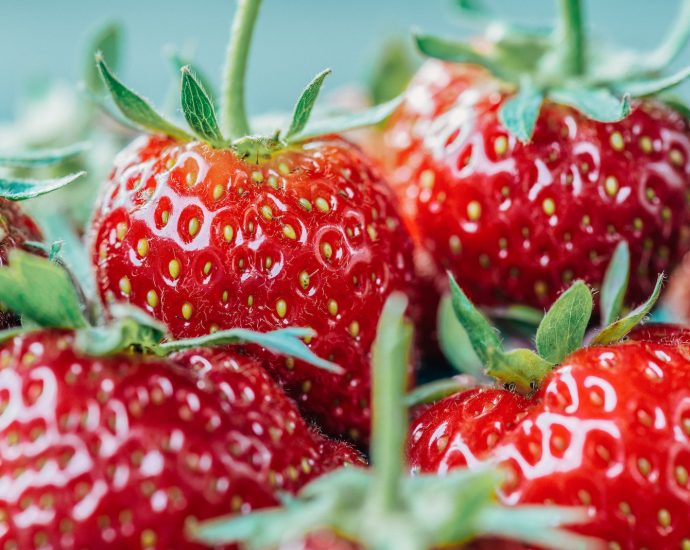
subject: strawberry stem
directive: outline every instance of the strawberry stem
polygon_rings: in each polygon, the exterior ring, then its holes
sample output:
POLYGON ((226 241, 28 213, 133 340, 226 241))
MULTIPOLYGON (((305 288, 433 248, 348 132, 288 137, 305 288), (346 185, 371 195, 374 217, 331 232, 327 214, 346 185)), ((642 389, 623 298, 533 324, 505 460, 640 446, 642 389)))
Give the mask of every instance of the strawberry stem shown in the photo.
POLYGON ((561 36, 563 41, 564 55, 564 68, 568 76, 580 76, 585 74, 585 33, 582 14, 582 7, 581 0, 560 0, 561 12, 561 36))
POLYGON ((221 116, 224 133, 234 139, 238 139, 251 133, 246 110, 245 95, 245 79, 249 53, 253 32, 262 0, 238 0, 237 10, 234 16, 228 48, 224 74, 221 116))

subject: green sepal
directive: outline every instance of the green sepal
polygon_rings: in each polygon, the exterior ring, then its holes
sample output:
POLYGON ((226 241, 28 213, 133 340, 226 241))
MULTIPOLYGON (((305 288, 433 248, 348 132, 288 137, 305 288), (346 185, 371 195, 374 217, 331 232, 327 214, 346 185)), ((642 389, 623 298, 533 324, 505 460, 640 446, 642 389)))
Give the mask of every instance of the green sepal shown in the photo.
POLYGON ((331 114, 318 117, 312 117, 301 132, 291 137, 289 142, 294 143, 303 141, 313 137, 335 133, 340 133, 357 128, 376 125, 382 122, 390 116, 398 107, 402 101, 402 97, 400 96, 392 100, 359 112, 331 114))
POLYGON ((506 352, 501 352, 494 350, 490 352, 487 364, 487 374, 495 378, 504 385, 526 395, 532 393, 547 374, 553 370, 554 365, 538 355, 530 349, 519 348, 506 352))
POLYGON ((0 345, 16 337, 27 333, 32 332, 33 329, 23 326, 18 326, 5 329, 0 331, 0 345))
POLYGON ((525 305, 512 305, 505 307, 499 307, 485 308, 484 311, 490 318, 501 321, 506 321, 516 323, 520 323, 536 327, 540 324, 544 316, 544 311, 525 305))
POLYGON ((504 102, 499 111, 499 119, 509 132, 522 142, 528 142, 531 140, 541 108, 544 97, 543 92, 535 87, 530 81, 526 81, 522 83, 516 95, 504 102))
POLYGON ((474 306, 459 286, 452 274, 448 273, 450 286, 452 305, 456 316, 464 328, 475 352, 484 365, 488 365, 495 352, 502 353, 503 347, 497 332, 486 317, 474 306))
POLYGON ((14 153, 0 153, 0 166, 27 168, 47 166, 61 163, 74 158, 80 156, 90 148, 90 144, 86 142, 82 142, 65 147, 49 149, 42 149, 32 150, 14 153))
POLYGON ((49 193, 66 186, 87 173, 83 171, 62 177, 53 179, 36 180, 11 177, 0 177, 0 197, 13 201, 22 201, 49 193))
POLYGON ((394 38, 385 43, 378 58, 376 59, 367 82, 367 87, 372 103, 376 105, 393 99, 404 92, 415 71, 416 62, 412 57, 408 47, 408 42, 398 38, 394 38))
POLYGON ((617 246, 613 254, 605 274, 601 289, 600 298, 600 312, 603 326, 611 325, 619 316, 623 306, 623 302, 627 291, 629 281, 630 259, 629 247, 626 241, 621 241, 617 246))
POLYGON ((612 86, 617 93, 624 93, 629 94, 634 97, 645 97, 655 95, 673 88, 679 85, 690 78, 690 67, 686 67, 669 76, 641 79, 630 81, 625 81, 618 83, 614 83, 612 86))
POLYGON ((67 329, 82 328, 87 326, 82 306, 70 276, 64 268, 50 260, 16 249, 10 251, 8 264, 0 269, 0 303, 25 318, 43 327, 63 328, 67 329))
POLYGON ((141 128, 152 132, 166 135, 184 141, 188 141, 192 139, 188 133, 168 121, 158 114, 148 101, 127 87, 110 71, 101 54, 96 54, 96 63, 102 79, 115 104, 124 116, 141 128))
POLYGON ((447 294, 440 299, 437 322, 437 332, 439 345, 445 357, 458 372, 471 374, 483 378, 483 365, 473 348, 466 331, 454 312, 451 296, 447 294))
POLYGON ((84 84, 87 90, 92 94, 96 96, 101 96, 105 92, 103 80, 102 80, 97 67, 92 60, 99 51, 110 67, 116 69, 119 67, 122 38, 122 28, 120 24, 116 22, 108 22, 100 27, 90 39, 86 49, 86 60, 84 72, 84 84))
POLYGON ((605 345, 617 342, 622 339, 649 314, 659 297, 664 277, 662 273, 658 277, 653 291, 649 298, 642 304, 630 312, 624 317, 612 323, 600 331, 592 340, 591 345, 605 345))
POLYGON ((197 66, 192 61, 191 56, 183 54, 177 49, 174 47, 166 48, 165 53, 174 70, 176 75, 179 75, 181 71, 184 67, 190 67, 194 75, 196 80, 200 83, 202 87, 211 98, 217 97, 215 89, 210 78, 197 66))
POLYGON ((326 69, 317 75, 306 87, 302 92, 294 107, 289 127, 285 135, 285 139, 289 140, 294 136, 300 134, 304 129, 310 117, 319 94, 325 78, 333 72, 329 69, 326 69))
POLYGON ((626 94, 620 99, 604 88, 589 89, 585 88, 555 88, 548 91, 548 97, 555 102, 573 107, 591 119, 602 122, 617 122, 627 117, 631 110, 629 98, 626 94))
POLYGON ((664 95, 659 99, 664 103, 672 109, 676 111, 680 114, 686 119, 690 120, 690 106, 686 102, 679 98, 671 95, 664 95))
POLYGON ((564 292, 558 298, 546 313, 536 332, 536 347, 540 356, 551 364, 558 364, 568 355, 582 346, 584 337, 593 309, 593 301, 591 292, 586 284, 581 281, 576 281, 564 292))
POLYGON ((212 99, 196 76, 187 65, 181 69, 182 78, 181 89, 181 105, 183 114, 193 132, 201 139, 215 148, 221 148, 227 145, 220 129, 212 99))
POLYGON ((310 328, 286 328, 263 333, 245 329, 237 328, 217 332, 201 337, 167 341, 159 345, 160 352, 166 354, 193 348, 237 344, 255 344, 277 353, 293 357, 335 374, 343 374, 344 370, 340 366, 316 356, 301 339, 308 337, 313 337, 317 334, 310 328))
POLYGON ((477 382, 466 376, 460 375, 449 378, 436 380, 416 387, 406 395, 405 402, 408 408, 412 408, 424 404, 433 403, 452 395, 471 389, 477 386, 477 382))

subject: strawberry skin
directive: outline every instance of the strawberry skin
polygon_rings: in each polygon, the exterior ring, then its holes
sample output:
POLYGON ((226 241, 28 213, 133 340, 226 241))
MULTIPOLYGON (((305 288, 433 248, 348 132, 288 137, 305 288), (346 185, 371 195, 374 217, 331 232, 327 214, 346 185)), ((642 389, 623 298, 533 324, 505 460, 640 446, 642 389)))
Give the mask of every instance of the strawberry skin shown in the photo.
POLYGON ((426 411, 411 428, 409 459, 411 468, 418 471, 443 473, 449 469, 463 466, 476 467, 486 462, 504 464, 508 473, 501 497, 507 504, 552 502, 556 504, 590 506, 593 522, 580 529, 584 532, 605 539, 615 548, 681 548, 690 544, 690 416, 690 362, 682 331, 675 343, 660 343, 653 340, 654 333, 662 335, 662 342, 673 342, 673 328, 665 327, 639 333, 640 340, 617 345, 588 348, 574 353, 544 381, 542 387, 532 399, 525 399, 500 389, 471 390, 445 399, 426 411))
POLYGON ((323 138, 283 150, 257 165, 242 161, 231 150, 215 150, 199 142, 181 144, 163 137, 141 137, 118 156, 93 224, 92 241, 99 288, 104 302, 129 301, 166 323, 175 337, 201 336, 219 328, 241 327, 262 331, 288 326, 309 326, 319 333, 310 344, 315 353, 347 368, 345 379, 283 358, 269 357, 269 367, 304 409, 331 433, 366 437, 369 429, 369 353, 381 307, 392 290, 412 291, 414 280, 411 240, 398 215, 393 195, 359 148, 338 137, 323 138))
MULTIPOLYGON (((0 508, 0 545, 4 548, 148 548, 195 547, 185 536, 185 529, 196 520, 277 504, 276 491, 294 492, 324 469, 320 461, 320 445, 288 399, 255 360, 230 352, 185 352, 171 362, 124 355, 98 359, 81 356, 74 349, 74 334, 69 332, 44 331, 15 338, 3 346, 0 355, 0 508)), ((336 459, 329 457, 331 468, 339 464, 336 459)))
POLYGON ((407 90, 406 100, 388 124, 385 139, 389 152, 386 162, 388 177, 400 197, 403 214, 420 248, 434 262, 440 286, 445 286, 445 270, 450 270, 473 301, 481 305, 526 304, 541 308, 549 306, 573 278, 598 287, 616 244, 625 239, 630 244, 632 273, 629 300, 633 303, 649 295, 658 272, 668 271, 690 247, 690 211, 687 206, 690 187, 690 125, 680 114, 650 99, 634 103, 631 115, 616 123, 597 123, 571 108, 545 101, 531 143, 523 144, 507 132, 498 118, 498 110, 510 95, 505 86, 481 68, 430 61, 423 66, 407 90))

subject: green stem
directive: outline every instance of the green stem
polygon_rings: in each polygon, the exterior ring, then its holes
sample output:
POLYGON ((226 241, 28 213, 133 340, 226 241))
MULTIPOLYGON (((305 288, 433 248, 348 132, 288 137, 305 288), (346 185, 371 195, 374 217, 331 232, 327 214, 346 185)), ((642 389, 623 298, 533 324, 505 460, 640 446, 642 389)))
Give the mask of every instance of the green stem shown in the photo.
POLYGON ((223 93, 221 109, 222 122, 225 133, 233 139, 238 139, 251 133, 245 105, 245 80, 248 58, 253 32, 262 0, 238 0, 237 10, 234 16, 226 60, 223 85, 223 93))
POLYGON ((581 0, 560 0, 562 34, 564 53, 564 69, 569 76, 579 76, 585 74, 585 35, 581 0))
POLYGON ((399 501, 399 485, 403 474, 404 448, 407 429, 407 411, 404 403, 412 336, 412 326, 403 319, 407 301, 403 295, 393 294, 387 301, 379 322, 377 336, 373 348, 372 361, 373 365, 372 382, 372 427, 371 458, 375 473, 376 490, 373 491, 374 505, 377 511, 388 512, 397 508, 399 501))

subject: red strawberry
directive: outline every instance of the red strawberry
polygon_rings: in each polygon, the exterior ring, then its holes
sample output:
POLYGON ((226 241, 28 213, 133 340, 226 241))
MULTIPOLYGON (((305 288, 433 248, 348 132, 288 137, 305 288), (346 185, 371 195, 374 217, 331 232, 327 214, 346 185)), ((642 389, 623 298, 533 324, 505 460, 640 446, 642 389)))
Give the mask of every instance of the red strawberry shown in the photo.
MULTIPOLYGON (((631 300, 649 294, 657 273, 671 268, 690 247, 690 123, 677 108, 646 97, 687 75, 687 71, 663 83, 649 75, 663 67, 648 68, 647 72, 619 74, 623 66, 603 55, 605 61, 586 59, 572 70, 562 58, 583 52, 582 44, 568 41, 583 34, 574 31, 545 45, 544 38, 508 34, 479 48, 425 36, 417 37, 424 53, 457 63, 429 60, 420 70, 407 90, 405 101, 388 124, 385 140, 388 150, 388 176, 402 202, 403 213, 418 244, 435 265, 439 285, 445 288, 444 272, 449 269, 474 301, 482 305, 525 304, 540 308, 548 306, 575 277, 598 287, 617 242, 628 240, 632 258, 631 300), (644 98, 631 103, 615 99, 626 91, 644 98)), ((578 1, 563 4, 577 10, 578 1)))
MULTIPOLYGON (((193 547, 184 530, 195 521, 233 510, 245 513, 254 508, 276 504, 276 491, 293 491, 323 472, 319 441, 313 436, 293 405, 254 359, 231 352, 192 351, 179 354, 173 361, 155 360, 126 354, 94 359, 76 351, 74 333, 54 330, 23 335, 6 343, 0 352, 0 438, 5 442, 0 450, 0 543, 6 548, 57 547, 63 548, 134 547, 150 548, 193 547)), ((342 464, 330 457, 329 468, 342 464)))
MULTIPOLYGON (((369 357, 376 323, 385 299, 393 290, 412 292, 413 282, 412 242, 397 213, 395 199, 376 169, 359 148, 333 133, 321 138, 305 124, 327 71, 318 75, 299 99, 289 130, 259 137, 250 134, 242 103, 242 76, 234 75, 223 112, 232 111, 228 129, 231 140, 224 138, 216 120, 212 101, 188 68, 183 70, 182 108, 194 132, 205 141, 194 140, 185 132, 160 119, 140 118, 128 108, 134 93, 126 89, 99 59, 100 72, 121 110, 156 135, 141 137, 118 156, 93 223, 92 250, 101 295, 106 304, 124 300, 142 307, 167 324, 175 337, 204 335, 220 328, 245 327, 262 331, 287 326, 308 326, 319 334, 310 344, 314 352, 346 367, 345 377, 316 372, 302 364, 270 357, 268 366, 303 409, 329 432, 366 440, 369 429, 369 357)), ((247 0, 238 8, 236 28, 246 28, 249 37, 259 2, 247 0)), ((232 43, 229 67, 246 56, 248 43, 232 43)), ((331 131, 334 125, 319 126, 331 131)))

